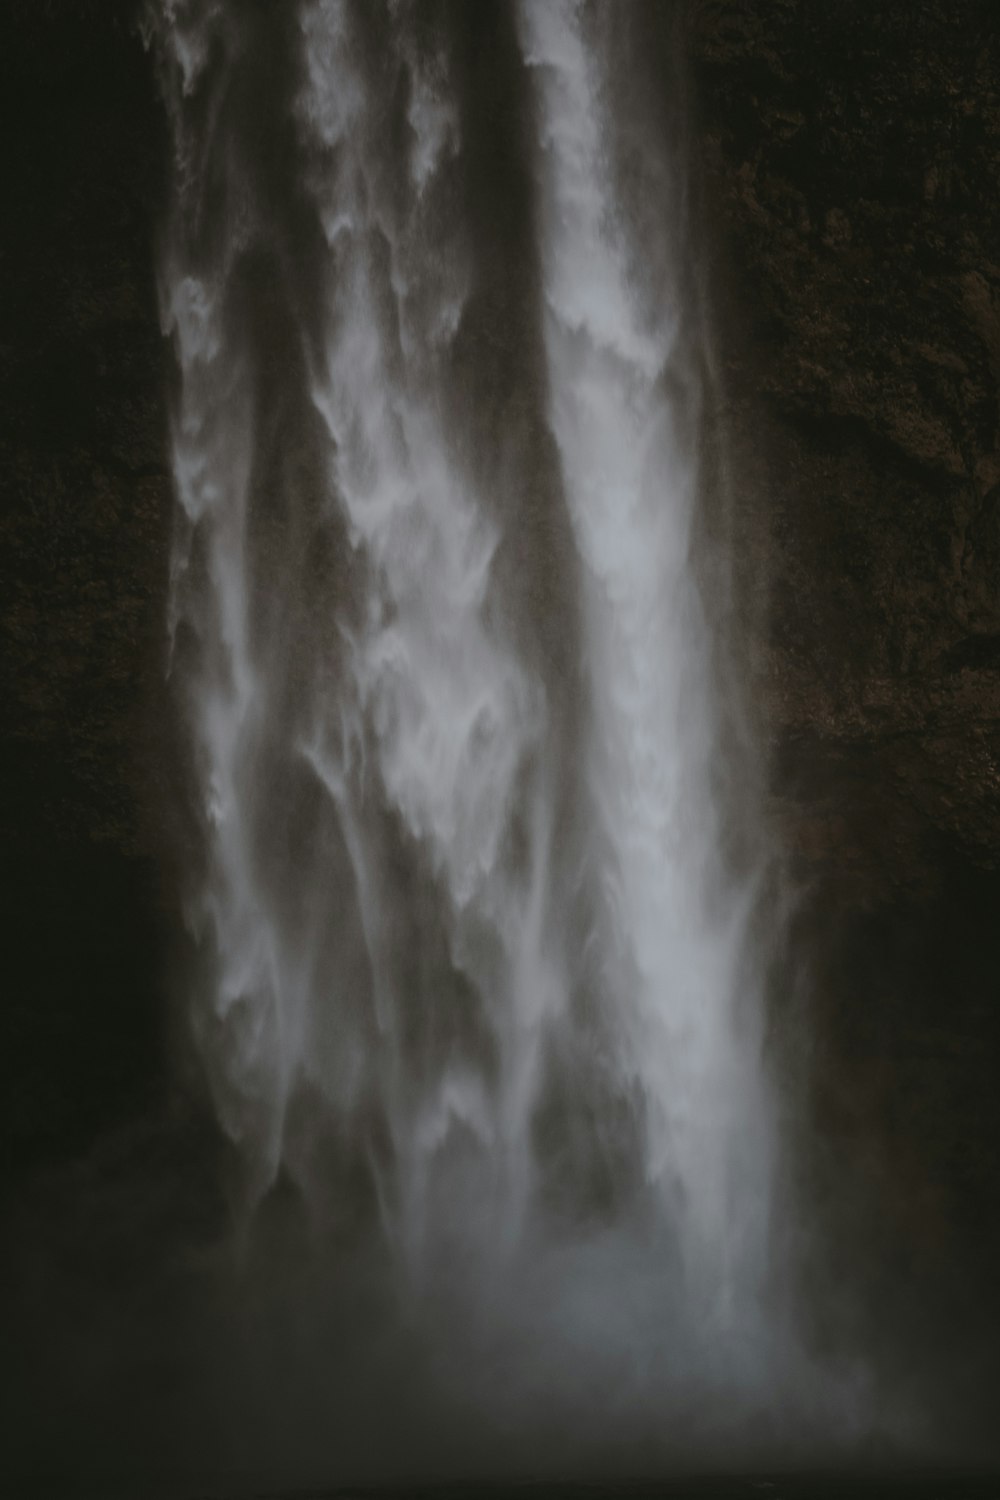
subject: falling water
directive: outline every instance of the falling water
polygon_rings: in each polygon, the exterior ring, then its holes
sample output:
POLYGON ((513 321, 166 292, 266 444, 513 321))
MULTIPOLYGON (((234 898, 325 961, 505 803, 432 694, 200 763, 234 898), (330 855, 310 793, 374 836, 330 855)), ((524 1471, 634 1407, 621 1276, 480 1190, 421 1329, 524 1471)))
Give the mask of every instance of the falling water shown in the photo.
POLYGON ((190 1019, 218 1118, 238 1161, 245 1224, 279 1180, 292 1185, 328 1245, 380 1244, 388 1277, 468 1403, 505 1404, 512 1430, 528 1408, 661 1434, 665 1414, 707 1431, 706 1405, 761 1411, 774 1373, 769 1226, 775 1149, 761 1055, 760 985, 748 935, 754 878, 727 871, 719 763, 723 734, 713 635, 697 562, 705 363, 682 136, 673 8, 544 0, 488 5, 308 0, 271 7, 230 0, 164 0, 151 19, 174 136, 173 208, 160 267, 164 317, 180 366, 172 445, 178 506, 171 589, 171 673, 180 697, 199 827, 186 911, 199 954, 190 1019))
POLYGON ((600 903, 596 964, 614 998, 632 1069, 643 1084, 645 1173, 671 1190, 689 1276, 709 1274, 712 1294, 730 1295, 730 1278, 746 1268, 766 1200, 767 1142, 761 1131, 755 1001, 743 932, 746 903, 721 897, 719 815, 709 783, 714 730, 707 627, 691 565, 691 524, 699 484, 695 444, 700 396, 677 262, 680 253, 662 219, 683 214, 683 183, 676 163, 656 160, 643 167, 633 197, 649 192, 656 209, 643 211, 616 181, 616 120, 627 120, 628 98, 602 62, 613 55, 617 18, 608 6, 591 15, 569 0, 565 4, 521 5, 520 18, 525 61, 537 77, 540 100, 541 251, 551 415, 573 532, 582 561, 583 623, 581 645, 589 686, 587 817, 593 824, 600 903))

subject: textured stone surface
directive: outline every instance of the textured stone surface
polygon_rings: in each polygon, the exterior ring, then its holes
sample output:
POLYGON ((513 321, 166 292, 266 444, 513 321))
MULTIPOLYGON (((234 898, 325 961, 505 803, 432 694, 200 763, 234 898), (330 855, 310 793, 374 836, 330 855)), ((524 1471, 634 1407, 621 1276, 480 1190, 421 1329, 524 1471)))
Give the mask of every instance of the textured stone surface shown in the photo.
MULTIPOLYGON (((980 0, 813 4, 806 0, 704 0, 689 7, 701 120, 695 144, 716 244, 723 376, 735 440, 734 509, 741 552, 764 559, 769 589, 756 648, 756 692, 770 743, 773 811, 796 876, 798 978, 812 1049, 807 1095, 816 1136, 807 1167, 823 1222, 823 1194, 835 1200, 839 1253, 855 1257, 886 1326, 921 1328, 925 1355, 939 1337, 943 1368, 985 1311, 980 1299, 1000 1244, 998 1197, 1000 1022, 1000 445, 1000 11, 980 0), (934 1334, 925 1320, 929 1303, 942 1310, 934 1334)), ((981 1399, 982 1366, 969 1354, 970 1388, 955 1401, 981 1399)))
MULTIPOLYGON (((728 384, 748 463, 754 526, 767 528, 772 597, 763 681, 767 722, 789 764, 852 757, 864 782, 877 775, 884 819, 858 821, 858 879, 871 875, 879 902, 888 883, 911 888, 934 876, 920 847, 934 832, 984 868, 995 868, 1000 820, 1000 493, 1000 198, 1000 22, 989 4, 905 4, 817 6, 785 0, 707 0, 694 8, 693 35, 703 114, 700 147, 730 274, 729 296, 744 333, 741 347, 725 344, 728 384)), ((841 843, 836 809, 815 807, 830 826, 801 828, 803 854, 841 843)))

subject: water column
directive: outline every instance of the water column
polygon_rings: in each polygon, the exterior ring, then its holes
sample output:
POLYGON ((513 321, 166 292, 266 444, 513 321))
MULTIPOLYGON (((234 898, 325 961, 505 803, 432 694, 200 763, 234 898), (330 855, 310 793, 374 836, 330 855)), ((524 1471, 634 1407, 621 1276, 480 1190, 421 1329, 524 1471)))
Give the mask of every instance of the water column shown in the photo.
MULTIPOLYGON (((381 1348, 394 1352, 398 1313, 440 1375, 445 1413, 463 1402, 519 1431, 658 1433, 662 1417, 724 1391, 733 1409, 766 1379, 760 1296, 766 1277, 773 1149, 760 1054, 760 997, 747 929, 754 883, 726 878, 713 634, 699 586, 694 529, 703 494, 701 340, 680 142, 652 102, 674 75, 652 69, 646 43, 663 21, 659 7, 535 0, 490 12, 508 27, 504 68, 526 205, 520 274, 503 265, 477 216, 492 185, 472 182, 473 132, 501 128, 470 103, 469 58, 481 41, 468 6, 316 0, 281 7, 191 0, 156 10, 175 149, 174 204, 161 271, 165 320, 181 371, 172 442, 178 509, 170 625, 200 847, 188 873, 187 914, 196 949, 191 1025, 220 1122, 242 1170, 240 1211, 247 1226, 278 1182, 287 1183, 323 1250, 311 1285, 318 1300, 351 1303, 353 1282, 380 1276, 381 1348), (503 465, 484 461, 481 408, 496 396, 491 350, 475 319, 483 287, 522 298, 521 321, 503 330, 529 377, 496 406, 503 465), (549 536, 545 575, 526 587, 509 561, 549 536), (560 622, 558 661, 538 643, 560 622)), ((316 1362, 352 1359, 334 1343, 316 1362)))
POLYGON ((190 1020, 220 1123, 239 1154, 251 1199, 271 1183, 280 1163, 282 1122, 289 1084, 285 1032, 287 1003, 281 971, 280 938, 254 852, 254 752, 267 702, 252 640, 252 592, 249 586, 248 523, 256 445, 253 371, 245 339, 233 319, 232 284, 237 266, 262 229, 253 188, 255 165, 240 139, 219 124, 221 95, 242 62, 243 40, 233 15, 221 8, 168 8, 148 19, 161 44, 159 57, 174 143, 173 209, 161 265, 161 319, 174 347, 181 380, 170 432, 177 507, 170 572, 169 667, 188 738, 192 795, 202 843, 185 894, 185 920, 203 958, 191 983, 190 1020), (192 105, 202 91, 209 96, 208 118, 192 105))
POLYGON ((527 768, 545 734, 545 694, 513 649, 492 579, 500 522, 471 479, 448 372, 472 273, 464 228, 448 204, 460 192, 461 124, 450 77, 448 33, 418 6, 390 4, 386 29, 373 36, 370 14, 341 0, 316 0, 301 11, 306 80, 297 105, 310 182, 328 245, 325 335, 311 393, 329 434, 329 503, 341 513, 364 592, 363 607, 348 629, 345 679, 313 702, 313 733, 299 745, 333 799, 346 832, 373 981, 382 1087, 396 1162, 394 1189, 409 1234, 421 1235, 434 1174, 448 1176, 451 1138, 468 1159, 463 1185, 450 1181, 451 1203, 437 1203, 438 1219, 459 1209, 471 1229, 477 1203, 501 1214, 489 1233, 512 1234, 531 1183, 529 1133, 541 1015, 559 999, 544 933, 548 823, 540 781, 527 768), (422 928, 409 928, 404 947, 387 868, 403 858, 421 889, 422 928), (406 97, 405 132, 397 161, 387 158, 392 102, 406 97), (510 838, 517 821, 525 848, 515 861, 510 838))
POLYGON ((616 1005, 620 1068, 641 1082, 646 1175, 663 1193, 679 1237, 690 1295, 705 1315, 727 1323, 763 1273, 769 1155, 760 1079, 758 1002, 746 939, 747 898, 726 889, 721 866, 719 813, 710 783, 718 730, 712 695, 711 641, 692 560, 692 523, 699 490, 697 451, 700 410, 696 313, 684 284, 683 168, 651 121, 639 121, 643 59, 630 31, 636 10, 563 0, 523 1, 518 12, 524 59, 536 82, 539 119, 537 168, 551 426, 558 445, 566 500, 582 565, 585 662, 590 698, 586 775, 599 901, 597 962, 616 1005))

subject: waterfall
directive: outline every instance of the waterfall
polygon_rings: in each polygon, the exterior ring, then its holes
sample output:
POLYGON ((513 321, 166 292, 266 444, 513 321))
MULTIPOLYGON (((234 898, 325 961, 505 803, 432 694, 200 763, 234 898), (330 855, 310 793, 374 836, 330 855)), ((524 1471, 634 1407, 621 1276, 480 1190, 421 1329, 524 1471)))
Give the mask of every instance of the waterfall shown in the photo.
POLYGON ((766 1210, 767 1138, 761 1127, 758 1018, 745 937, 746 902, 721 895, 719 810, 710 794, 714 725, 708 628, 692 568, 690 531, 698 490, 696 439, 700 393, 671 222, 683 214, 683 178, 677 162, 635 159, 650 146, 638 131, 627 145, 630 78, 608 76, 620 19, 608 6, 590 11, 571 0, 548 5, 522 4, 519 14, 525 61, 536 76, 539 99, 540 216, 550 417, 560 455, 563 487, 582 564, 583 628, 581 643, 591 702, 586 750, 588 814, 600 854, 595 872, 601 895, 597 965, 611 991, 644 1104, 646 1171, 655 1180, 674 1183, 689 1275, 709 1273, 725 1298, 732 1272, 743 1269, 766 1210), (638 175, 629 199, 616 180, 625 170, 638 175))
POLYGON ((680 110, 663 106, 680 75, 671 7, 549 0, 483 5, 311 0, 270 7, 230 0, 164 0, 148 13, 173 133, 172 206, 161 258, 162 317, 180 368, 171 439, 178 505, 171 575, 170 669, 183 719, 197 826, 185 911, 198 956, 190 997, 191 1028, 221 1128, 232 1144, 246 1225, 279 1180, 292 1186, 327 1245, 378 1245, 391 1281, 468 1401, 507 1402, 515 1424, 528 1406, 656 1433, 669 1410, 689 1435, 710 1428, 706 1392, 741 1414, 767 1406, 776 1357, 768 1316, 775 1139, 762 1056, 761 988, 750 933, 756 875, 727 868, 718 636, 699 568, 705 355, 680 110))

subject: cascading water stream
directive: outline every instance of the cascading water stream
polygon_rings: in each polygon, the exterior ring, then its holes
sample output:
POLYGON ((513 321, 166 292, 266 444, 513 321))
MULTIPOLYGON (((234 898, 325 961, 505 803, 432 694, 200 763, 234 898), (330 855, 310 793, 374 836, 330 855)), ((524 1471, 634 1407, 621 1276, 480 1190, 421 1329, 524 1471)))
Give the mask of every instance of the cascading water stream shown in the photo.
POLYGON ((774 1146, 761 1054, 760 995, 747 927, 755 890, 728 877, 714 768, 720 741, 713 637, 694 562, 702 404, 699 315, 689 295, 683 153, 655 111, 641 25, 663 26, 663 11, 556 0, 487 8, 318 0, 269 9, 232 0, 165 0, 151 17, 175 139, 174 207, 162 265, 163 311, 181 369, 172 448, 179 507, 171 605, 172 661, 190 746, 203 857, 191 880, 187 915, 201 955, 192 1023, 221 1124, 241 1164, 248 1213, 284 1175, 337 1243, 381 1241, 400 1284, 438 1296, 474 1333, 429 1332, 468 1363, 477 1338, 540 1370, 525 1387, 580 1413, 596 1379, 615 1380, 653 1429, 678 1392, 757 1392, 775 1373, 764 1311, 774 1146), (475 163, 485 129, 510 132, 524 195, 521 267, 503 257, 475 163), (518 98, 499 124, 476 96, 484 79, 518 98), (497 59, 484 64, 476 28, 490 26, 497 59))
POLYGON ((696 442, 700 393, 677 255, 662 220, 683 213, 683 175, 677 163, 628 164, 640 177, 634 193, 656 195, 654 213, 643 216, 617 191, 615 119, 627 117, 628 104, 602 60, 614 56, 613 28, 622 24, 610 11, 567 0, 536 6, 527 1, 518 10, 525 60, 539 81, 541 242, 551 417, 574 535, 583 562, 583 649, 591 701, 587 749, 588 810, 601 850, 600 968, 617 1001, 620 1026, 644 1091, 646 1170, 651 1179, 674 1186, 688 1272, 711 1297, 729 1298, 733 1275, 760 1275, 770 1145, 763 1125, 757 1002, 743 930, 748 903, 723 895, 719 816, 709 788, 715 733, 709 635, 691 558, 692 516, 698 493, 696 442))
POLYGON ((447 54, 434 43, 422 54, 399 8, 392 64, 407 82, 409 132, 402 190, 394 199, 382 177, 380 99, 358 72, 348 8, 324 4, 302 12, 308 72, 298 111, 330 257, 325 354, 312 391, 328 432, 332 502, 344 508, 349 542, 366 577, 363 616, 349 634, 346 681, 335 696, 315 703, 316 727, 305 750, 353 835, 349 841, 374 980, 374 1000, 390 1078, 387 1101, 399 1191, 418 1218, 434 1158, 453 1129, 469 1131, 504 1179, 522 1178, 531 1090, 533 1034, 552 983, 543 952, 540 907, 546 825, 525 766, 544 733, 544 694, 515 656, 490 596, 497 527, 461 459, 461 434, 448 429, 445 365, 462 316, 467 274, 459 233, 442 232, 440 198, 460 136, 449 87, 447 54), (404 1052, 408 1007, 432 1013, 470 1004, 443 975, 416 984, 401 954, 392 974, 379 973, 390 947, 377 849, 361 824, 365 799, 374 793, 421 859, 423 879, 434 894, 450 969, 475 990, 496 1062, 495 1078, 485 1076, 483 1056, 448 1048, 413 1078, 404 1052), (518 799, 527 822, 526 868, 515 876, 506 847, 518 799), (351 776, 352 746, 362 753, 372 779, 364 788, 351 776))

